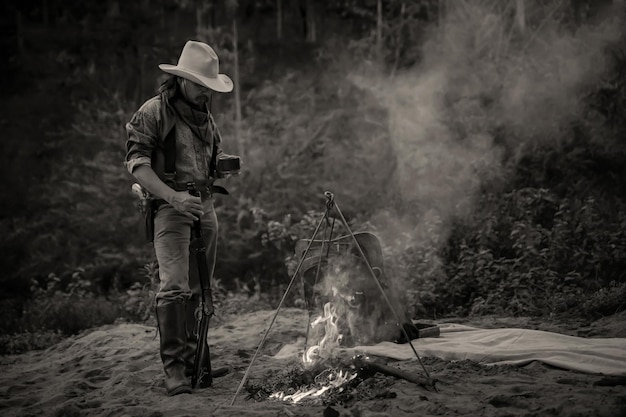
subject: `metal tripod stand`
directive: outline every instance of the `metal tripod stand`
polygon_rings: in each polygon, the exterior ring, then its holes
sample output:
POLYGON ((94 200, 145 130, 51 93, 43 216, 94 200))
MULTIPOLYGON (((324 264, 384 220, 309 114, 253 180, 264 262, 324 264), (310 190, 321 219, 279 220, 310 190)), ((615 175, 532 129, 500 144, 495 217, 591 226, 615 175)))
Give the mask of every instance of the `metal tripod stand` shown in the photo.
MULTIPOLYGON (((324 222, 330 222, 330 215, 333 210, 336 211, 343 225, 350 235, 358 251, 370 274, 384 298, 404 336, 411 348, 427 378, 431 386, 436 390, 435 384, 436 380, 432 379, 424 365, 399 317, 391 301, 385 292, 383 287, 371 266, 364 252, 334 199, 334 195, 328 191, 323 193, 326 198, 326 209, 322 218, 316 227, 306 249, 301 256, 295 271, 281 299, 274 315, 252 358, 250 363, 229 405, 233 405, 236 398, 248 379, 250 371, 265 341, 292 286, 302 267, 303 262, 324 222)), ((321 267, 321 257, 316 272, 316 281, 321 267)), ((307 327, 307 341, 310 324, 307 327)), ((322 241, 322 251, 324 242, 322 241)), ((330 245, 330 236, 328 241, 330 245)))

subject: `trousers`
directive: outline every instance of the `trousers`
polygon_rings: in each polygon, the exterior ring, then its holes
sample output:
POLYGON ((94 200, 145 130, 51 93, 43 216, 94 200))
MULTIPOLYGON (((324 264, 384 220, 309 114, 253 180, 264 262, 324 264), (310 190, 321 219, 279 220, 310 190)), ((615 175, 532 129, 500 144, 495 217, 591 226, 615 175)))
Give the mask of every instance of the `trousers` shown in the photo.
MULTIPOLYGON (((158 264, 160 282, 158 291, 156 295, 156 300, 187 301, 194 294, 201 294, 201 288, 195 252, 190 251, 190 246, 193 221, 175 209, 169 204, 162 204, 156 212, 154 222, 154 239, 153 244, 158 264)), ((208 268, 208 274, 211 279, 215 268, 217 251, 218 229, 218 222, 212 198, 208 196, 202 203, 204 213, 201 219, 202 230, 208 268)))

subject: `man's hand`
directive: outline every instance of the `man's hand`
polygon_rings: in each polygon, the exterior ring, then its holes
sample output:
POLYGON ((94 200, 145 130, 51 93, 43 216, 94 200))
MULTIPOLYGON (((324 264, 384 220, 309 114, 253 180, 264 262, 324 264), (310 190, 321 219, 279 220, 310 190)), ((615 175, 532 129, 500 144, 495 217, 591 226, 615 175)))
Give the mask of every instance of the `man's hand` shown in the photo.
POLYGON ((187 217, 194 221, 198 220, 198 218, 204 214, 202 210, 201 197, 193 196, 185 191, 179 191, 181 192, 176 192, 169 198, 168 203, 172 205, 175 209, 183 214, 187 217))

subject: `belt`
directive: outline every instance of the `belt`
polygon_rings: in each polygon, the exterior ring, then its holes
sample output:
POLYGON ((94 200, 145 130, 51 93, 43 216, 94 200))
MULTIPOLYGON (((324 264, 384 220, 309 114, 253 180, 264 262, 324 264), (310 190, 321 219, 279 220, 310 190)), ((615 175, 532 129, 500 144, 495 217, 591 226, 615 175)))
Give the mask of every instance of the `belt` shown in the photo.
POLYGON ((203 196, 206 194, 210 196, 213 194, 222 194, 227 195, 230 193, 223 187, 218 185, 214 185, 213 181, 201 180, 196 181, 178 182, 168 182, 168 185, 177 191, 188 191, 187 183, 192 182, 197 190, 200 191, 203 196))
MULTIPOLYGON (((201 197, 203 199, 208 197, 212 197, 213 194, 221 194, 228 195, 229 193, 226 188, 218 185, 214 185, 210 182, 205 180, 199 181, 193 181, 194 184, 197 190, 200 191, 201 197)), ((188 191, 187 184, 189 182, 181 183, 177 182, 175 183, 168 182, 168 185, 177 191, 188 191)), ((154 210, 158 209, 162 205, 168 202, 162 199, 153 199, 154 210)))

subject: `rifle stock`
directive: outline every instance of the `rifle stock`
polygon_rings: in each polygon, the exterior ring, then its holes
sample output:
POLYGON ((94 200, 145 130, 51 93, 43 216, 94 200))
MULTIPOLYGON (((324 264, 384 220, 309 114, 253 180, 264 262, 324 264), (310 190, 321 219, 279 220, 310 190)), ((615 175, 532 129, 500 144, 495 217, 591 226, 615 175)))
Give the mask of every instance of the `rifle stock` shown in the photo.
POLYGON ((198 342, 196 347, 196 351, 192 376, 191 381, 192 388, 195 388, 199 384, 204 387, 209 387, 212 383, 212 374, 210 356, 210 352, 207 340, 207 336, 210 318, 210 316, 203 313, 200 322, 198 337, 198 342))

